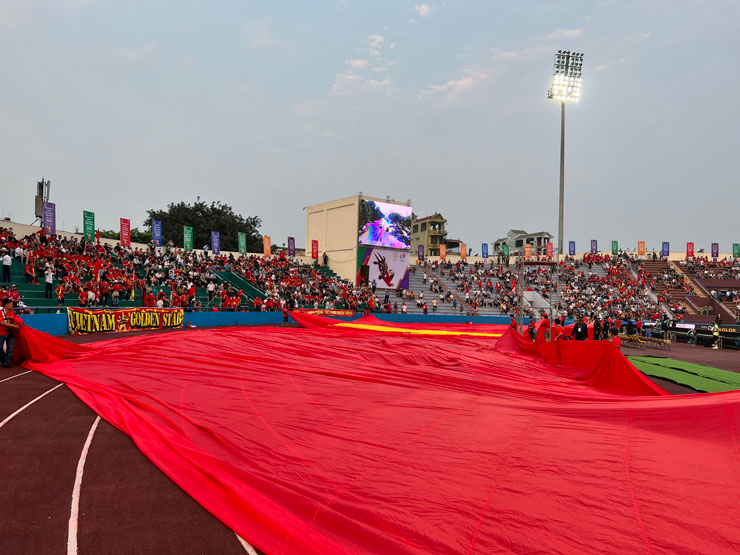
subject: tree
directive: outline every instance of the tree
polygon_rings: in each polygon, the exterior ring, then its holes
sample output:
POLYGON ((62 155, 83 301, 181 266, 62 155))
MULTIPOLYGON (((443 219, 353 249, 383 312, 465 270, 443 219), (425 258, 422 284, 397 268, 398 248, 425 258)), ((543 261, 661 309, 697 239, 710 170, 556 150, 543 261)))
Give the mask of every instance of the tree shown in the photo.
MULTIPOLYGON (((150 230, 148 233, 146 230, 142 231, 137 228, 132 228, 130 231, 130 238, 132 243, 139 243, 148 244, 152 242, 152 236, 150 230)), ((108 230, 100 230, 100 238, 112 239, 120 241, 120 231, 108 230)))
POLYGON ((211 231, 218 231, 220 235, 220 246, 223 251, 238 251, 238 233, 242 232, 246 234, 248 252, 263 252, 263 240, 259 230, 262 220, 256 216, 247 217, 234 213, 232 207, 219 201, 213 202, 209 205, 199 200, 192 205, 182 202, 169 204, 165 210, 147 209, 148 216, 144 223, 151 234, 152 220, 162 221, 162 233, 164 245, 171 240, 177 247, 183 247, 184 238, 183 233, 184 226, 191 226, 193 230, 193 248, 200 248, 204 245, 211 245, 211 231))

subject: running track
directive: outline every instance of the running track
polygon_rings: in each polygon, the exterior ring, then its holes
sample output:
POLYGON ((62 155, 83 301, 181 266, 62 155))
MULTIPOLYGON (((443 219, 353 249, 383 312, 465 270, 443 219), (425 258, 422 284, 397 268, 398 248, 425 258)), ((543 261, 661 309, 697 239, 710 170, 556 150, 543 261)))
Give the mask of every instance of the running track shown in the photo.
POLYGON ((18 367, 0 368, 0 553, 7 554, 187 554, 248 554, 259 553, 194 501, 138 451, 130 438, 97 416, 64 385, 43 375, 18 367))
MULTIPOLYGON (((19 554, 169 554, 249 554, 260 553, 206 511, 144 457, 127 436, 99 418, 64 385, 36 372, 14 367, 0 370, 0 553, 19 554)), ((654 380, 674 393, 685 393, 691 390, 662 381, 654 380)), ((108 339, 104 336, 86 340, 108 339)))

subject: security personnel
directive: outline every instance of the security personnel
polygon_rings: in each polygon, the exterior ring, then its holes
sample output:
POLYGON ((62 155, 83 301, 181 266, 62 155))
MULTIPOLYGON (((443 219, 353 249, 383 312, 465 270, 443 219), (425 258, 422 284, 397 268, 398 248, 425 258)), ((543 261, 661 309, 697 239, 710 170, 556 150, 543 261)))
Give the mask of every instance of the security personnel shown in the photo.
POLYGON ((719 326, 718 322, 715 321, 713 327, 713 337, 714 335, 713 344, 713 349, 719 349, 719 326))

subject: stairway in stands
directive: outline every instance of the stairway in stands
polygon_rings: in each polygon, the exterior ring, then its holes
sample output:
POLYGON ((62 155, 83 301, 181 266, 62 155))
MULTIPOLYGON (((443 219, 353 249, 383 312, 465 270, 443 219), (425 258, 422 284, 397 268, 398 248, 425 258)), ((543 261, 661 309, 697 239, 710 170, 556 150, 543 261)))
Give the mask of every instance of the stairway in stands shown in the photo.
MULTIPOLYGON (((464 292, 461 292, 457 290, 458 283, 453 281, 450 277, 448 271, 445 271, 443 276, 439 269, 436 270, 431 267, 426 268, 427 273, 438 280, 457 297, 458 303, 462 303, 464 307, 464 313, 471 312, 473 311, 473 307, 465 302, 464 292)), ((506 316, 502 312, 499 307, 485 307, 479 306, 477 309, 477 316, 506 316)), ((470 266, 468 266, 466 271, 469 271, 470 266)), ((498 280, 493 280, 494 284, 498 280)))
MULTIPOLYGON (((682 287, 674 288, 669 284, 662 281, 656 281, 655 286, 655 293, 664 298, 670 295, 670 300, 668 308, 675 304, 682 305, 690 308, 691 305, 686 298, 688 294, 682 287)), ((644 261, 642 264, 644 269, 649 273, 651 278, 656 278, 663 275, 671 267, 667 261, 663 260, 657 260, 655 261, 644 261)))
MULTIPOLYGON (((409 276, 409 291, 413 291, 414 295, 418 298, 420 292, 424 292, 424 299, 427 303, 429 314, 433 314, 432 305, 433 298, 437 298, 438 304, 436 314, 443 315, 466 315, 465 308, 460 312, 460 300, 458 297, 458 306, 456 310, 451 303, 439 301, 439 293, 432 293, 429 288, 429 279, 424 283, 423 277, 426 271, 427 276, 434 276, 431 269, 417 266, 416 272, 410 271, 409 276)), ((420 314, 423 313, 423 308, 417 308, 416 299, 406 301, 408 313, 420 314)))

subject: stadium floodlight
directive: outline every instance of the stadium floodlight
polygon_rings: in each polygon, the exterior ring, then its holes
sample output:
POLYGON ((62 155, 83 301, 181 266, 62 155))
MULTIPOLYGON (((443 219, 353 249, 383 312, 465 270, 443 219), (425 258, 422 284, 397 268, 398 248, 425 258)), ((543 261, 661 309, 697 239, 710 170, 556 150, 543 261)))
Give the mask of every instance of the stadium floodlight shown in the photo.
POLYGON ((558 232, 557 259, 563 254, 564 216, 564 160, 565 138, 565 103, 578 103, 581 96, 581 83, 583 59, 583 53, 573 52, 566 50, 558 50, 555 58, 552 83, 552 88, 548 90, 548 98, 560 102, 561 108, 561 134, 560 157, 560 184, 559 207, 558 232))
POLYGON ((548 92, 548 98, 558 101, 562 103, 569 102, 579 102, 581 93, 581 81, 583 57, 583 53, 579 53, 567 51, 559 50, 556 55, 553 74, 552 87, 548 92))

